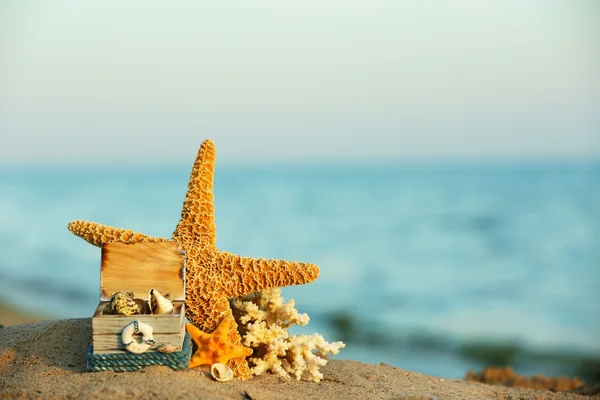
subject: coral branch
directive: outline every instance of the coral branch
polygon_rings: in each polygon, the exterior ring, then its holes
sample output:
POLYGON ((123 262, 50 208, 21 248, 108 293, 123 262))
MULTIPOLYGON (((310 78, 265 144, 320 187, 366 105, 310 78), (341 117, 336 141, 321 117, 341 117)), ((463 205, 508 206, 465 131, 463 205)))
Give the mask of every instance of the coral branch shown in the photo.
POLYGON ((289 378, 291 374, 296 380, 300 380, 304 376, 309 380, 317 382, 324 378, 319 368, 327 364, 325 357, 328 353, 337 354, 341 348, 346 347, 343 342, 328 343, 320 334, 290 336, 286 328, 292 325, 306 325, 310 321, 307 314, 301 314, 294 308, 295 302, 291 300, 285 304, 280 287, 234 299, 230 301, 244 345, 254 349, 254 357, 250 358, 252 374, 259 375, 265 372, 271 372, 289 378))

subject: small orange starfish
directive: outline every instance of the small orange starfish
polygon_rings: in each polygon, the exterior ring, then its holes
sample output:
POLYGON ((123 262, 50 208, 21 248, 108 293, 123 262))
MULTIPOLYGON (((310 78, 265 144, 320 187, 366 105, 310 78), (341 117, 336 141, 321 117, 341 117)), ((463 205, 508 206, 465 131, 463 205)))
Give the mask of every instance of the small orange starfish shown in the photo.
POLYGON ((220 363, 225 364, 231 359, 243 357, 244 358, 252 354, 253 350, 244 346, 232 344, 229 339, 229 335, 231 324, 234 323, 233 317, 226 317, 220 324, 213 333, 209 334, 202 331, 192 324, 186 323, 186 329, 198 347, 196 351, 190 359, 189 368, 193 368, 202 365, 211 365, 215 363, 220 363))

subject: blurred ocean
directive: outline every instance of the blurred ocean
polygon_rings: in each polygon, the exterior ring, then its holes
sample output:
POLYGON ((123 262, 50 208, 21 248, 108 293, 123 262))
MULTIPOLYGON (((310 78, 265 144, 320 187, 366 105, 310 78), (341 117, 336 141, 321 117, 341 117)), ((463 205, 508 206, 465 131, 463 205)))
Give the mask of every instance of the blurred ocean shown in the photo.
MULTIPOLYGON (((600 358, 600 257, 599 253, 600 165, 547 164, 483 165, 470 164, 351 166, 231 166, 217 164, 215 180, 216 217, 219 249, 250 256, 316 262, 322 273, 314 284, 284 289, 283 297, 296 299, 296 308, 311 315, 311 323, 299 332, 320 332, 330 341, 345 339, 348 345, 338 356, 374 363, 384 362, 419 372, 448 377, 463 377, 466 370, 492 363, 512 363, 520 372, 570 373, 569 356, 600 358)), ((189 165, 174 167, 134 167, 6 168, 0 171, 0 299, 55 318, 90 317, 98 302, 100 250, 72 235, 65 227, 71 219, 84 219, 169 238, 178 220, 189 177, 189 165)))

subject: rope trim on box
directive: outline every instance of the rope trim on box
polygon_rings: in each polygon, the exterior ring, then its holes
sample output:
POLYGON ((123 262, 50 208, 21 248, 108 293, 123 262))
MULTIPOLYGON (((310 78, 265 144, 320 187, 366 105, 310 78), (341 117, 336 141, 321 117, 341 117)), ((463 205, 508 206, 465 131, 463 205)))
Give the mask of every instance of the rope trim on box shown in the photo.
POLYGON ((187 369, 188 367, 192 351, 192 345, 190 335, 186 333, 181 351, 171 353, 151 352, 146 352, 142 354, 135 354, 127 352, 106 354, 93 354, 93 344, 89 349, 87 359, 87 367, 88 371, 102 371, 109 370, 118 372, 135 371, 151 365, 161 365, 169 367, 174 370, 178 370, 187 369))

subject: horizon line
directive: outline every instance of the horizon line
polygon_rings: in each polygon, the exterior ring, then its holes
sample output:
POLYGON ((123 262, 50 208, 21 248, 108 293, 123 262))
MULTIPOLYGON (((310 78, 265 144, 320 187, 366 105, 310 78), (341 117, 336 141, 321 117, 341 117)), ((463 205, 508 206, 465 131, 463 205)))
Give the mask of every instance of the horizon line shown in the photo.
MULTIPOLYGON (((583 166, 600 165, 600 156, 591 155, 574 157, 570 156, 562 157, 403 157, 397 158, 385 157, 379 158, 309 159, 275 160, 249 160, 235 161, 230 159, 216 162, 216 167, 233 168, 241 167, 246 168, 267 168, 271 167, 284 168, 318 168, 377 167, 417 167, 454 166, 459 167, 480 166, 583 166)), ((16 169, 20 170, 46 168, 57 170, 74 168, 95 169, 99 168, 110 170, 121 168, 145 168, 154 169, 159 168, 176 169, 184 167, 191 167, 193 160, 185 161, 164 160, 156 162, 149 159, 142 160, 116 160, 101 162, 74 161, 68 162, 0 163, 0 169, 16 169)))

